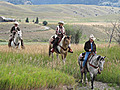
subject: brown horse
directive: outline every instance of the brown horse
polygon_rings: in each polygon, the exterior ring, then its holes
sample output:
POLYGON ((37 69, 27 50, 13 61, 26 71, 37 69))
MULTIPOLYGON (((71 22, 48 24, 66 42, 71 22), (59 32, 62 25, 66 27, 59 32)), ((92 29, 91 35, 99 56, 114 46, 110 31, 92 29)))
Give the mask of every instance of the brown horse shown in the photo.
MULTIPOLYGON (((68 46, 69 46, 71 40, 71 36, 67 36, 65 35, 61 40, 57 47, 57 49, 55 49, 55 53, 57 53, 57 60, 58 58, 58 54, 61 54, 64 65, 65 63, 68 50, 68 46)), ((52 53, 52 60, 53 58, 53 53, 51 51, 52 47, 53 49, 53 44, 50 42, 54 39, 52 38, 54 37, 50 38, 49 49, 49 58, 52 53)))

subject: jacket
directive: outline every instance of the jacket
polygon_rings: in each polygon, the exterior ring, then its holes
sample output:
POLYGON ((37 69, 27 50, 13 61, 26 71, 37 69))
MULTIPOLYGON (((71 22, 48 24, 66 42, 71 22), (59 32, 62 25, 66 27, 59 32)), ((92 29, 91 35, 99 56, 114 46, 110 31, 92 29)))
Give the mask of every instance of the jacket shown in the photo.
MULTIPOLYGON (((91 49, 91 44, 90 40, 86 42, 84 48, 85 51, 88 52, 89 52, 89 49, 91 49)), ((93 42, 95 41, 92 42, 93 48, 92 52, 95 52, 96 50, 96 44, 93 42)))
POLYGON ((57 26, 56 33, 56 35, 63 34, 64 35, 65 34, 65 30, 63 26, 62 27, 61 29, 60 26, 57 26))
POLYGON ((14 30, 18 29, 16 30, 20 31, 20 28, 18 27, 15 29, 15 26, 13 26, 10 31, 12 33, 14 30))

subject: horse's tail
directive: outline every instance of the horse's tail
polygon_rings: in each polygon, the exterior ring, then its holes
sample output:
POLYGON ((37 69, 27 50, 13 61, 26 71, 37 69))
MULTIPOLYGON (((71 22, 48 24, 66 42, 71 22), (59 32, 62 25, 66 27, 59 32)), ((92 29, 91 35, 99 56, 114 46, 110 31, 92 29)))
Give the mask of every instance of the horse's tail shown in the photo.
POLYGON ((52 48, 50 43, 49 46, 49 58, 51 54, 51 48, 52 48))

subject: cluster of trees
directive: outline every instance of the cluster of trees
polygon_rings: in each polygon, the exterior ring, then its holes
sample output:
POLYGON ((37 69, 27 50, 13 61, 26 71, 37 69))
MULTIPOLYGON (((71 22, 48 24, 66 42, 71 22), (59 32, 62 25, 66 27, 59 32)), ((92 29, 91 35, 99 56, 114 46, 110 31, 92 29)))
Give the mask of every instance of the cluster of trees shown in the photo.
MULTIPOLYGON (((36 23, 34 24, 39 24, 39 18, 37 16, 36 21, 33 20, 32 22, 36 23)), ((43 24, 45 26, 49 23, 47 21, 43 21, 42 25, 43 24)), ((29 23, 29 18, 27 17, 25 21, 27 23, 29 23)))
POLYGON ((71 35, 72 36, 71 39, 71 43, 79 44, 80 39, 82 36, 82 32, 81 27, 79 27, 72 25, 65 25, 66 35, 71 35))

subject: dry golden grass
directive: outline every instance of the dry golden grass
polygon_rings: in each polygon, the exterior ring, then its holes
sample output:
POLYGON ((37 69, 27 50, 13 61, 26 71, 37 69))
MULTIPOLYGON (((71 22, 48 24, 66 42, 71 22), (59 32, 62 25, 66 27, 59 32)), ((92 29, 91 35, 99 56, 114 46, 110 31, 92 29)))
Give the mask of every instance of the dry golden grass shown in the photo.
MULTIPOLYGON (((25 49, 21 50, 23 49, 18 49, 10 48, 6 45, 0 45, 0 49, 1 47, 0 51, 3 52, 13 52, 20 53, 33 54, 48 54, 49 46, 49 44, 47 43, 35 43, 37 44, 33 44, 25 45, 25 49)), ((84 51, 84 44, 76 44, 78 45, 74 44, 71 44, 71 49, 72 47, 73 51, 84 51)), ((108 47, 108 44, 97 44, 97 48, 103 48, 108 47)), ((111 46, 117 45, 115 44, 111 44, 111 46)))
POLYGON ((7 52, 13 52, 13 51, 17 53, 21 53, 32 54, 44 54, 48 53, 48 44, 38 44, 34 45, 36 44, 33 44, 29 45, 25 45, 25 49, 21 50, 23 49, 18 49, 10 48, 6 45, 0 45, 0 49, 1 47, 0 51, 7 52))

